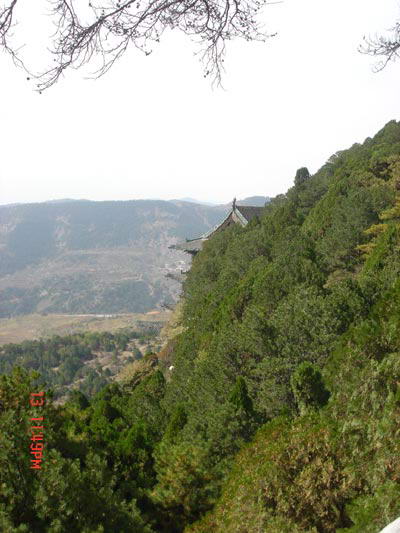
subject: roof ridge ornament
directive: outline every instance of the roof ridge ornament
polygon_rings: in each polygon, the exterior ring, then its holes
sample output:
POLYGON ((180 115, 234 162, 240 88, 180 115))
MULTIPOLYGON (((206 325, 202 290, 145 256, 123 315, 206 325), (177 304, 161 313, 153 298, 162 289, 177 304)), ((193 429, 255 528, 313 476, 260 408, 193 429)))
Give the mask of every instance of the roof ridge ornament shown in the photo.
POLYGON ((234 197, 232 204, 232 210, 235 210, 236 206, 236 197, 234 197))

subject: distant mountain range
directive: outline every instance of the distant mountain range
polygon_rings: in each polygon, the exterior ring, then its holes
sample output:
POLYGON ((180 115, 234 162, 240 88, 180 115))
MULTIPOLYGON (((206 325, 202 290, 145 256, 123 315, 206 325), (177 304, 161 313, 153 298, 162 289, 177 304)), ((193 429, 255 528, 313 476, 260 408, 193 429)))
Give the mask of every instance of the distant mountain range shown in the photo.
MULTIPOLYGON (((260 206, 265 204, 271 198, 264 196, 254 196, 250 197, 247 197, 241 200, 238 200, 238 205, 247 205, 260 206)), ((180 202, 187 202, 202 205, 219 207, 224 206, 230 206, 231 202, 226 204, 222 204, 217 202, 210 202, 202 201, 189 197, 182 198, 170 200, 169 201, 173 203, 180 202)), ((96 201, 85 199, 75 199, 65 198, 63 199, 57 199, 47 200, 43 202, 39 202, 37 203, 55 204, 59 204, 73 202, 94 202, 96 201)), ((26 203, 13 203, 1 205, 0 203, 0 207, 12 207, 24 205, 29 205, 26 203)), ((139 200, 126 200, 129 201, 165 201, 158 198, 157 199, 139 200)))
MULTIPOLYGON (((168 249, 170 245, 186 238, 201 235, 223 219, 231 204, 214 206, 191 202, 187 199, 166 201, 157 200, 106 201, 102 202, 65 199, 33 204, 0 205, 0 318, 36 312, 47 313, 99 313, 144 312, 175 301, 180 291, 180 285, 164 275, 187 268, 190 260, 186 254, 168 249)), ((265 197, 252 197, 237 203, 264 205, 265 197)))
POLYGON ((215 202, 216 203, 201 201, 188 197, 183 198, 179 199, 179 201, 183 201, 198 204, 203 205, 214 206, 219 205, 215 202))
POLYGON ((96 202, 83 200, 79 201, 65 201, 0 206, 0 317, 13 316, 35 312, 50 313, 93 313, 144 312, 176 299, 181 287, 177 283, 165 277, 165 273, 186 268, 189 260, 185 253, 169 250, 168 246, 187 237, 200 234, 211 228, 223 218, 226 208, 207 206, 180 201, 137 200, 96 202))
MULTIPOLYGON (((270 198, 265 196, 253 196, 251 197, 247 197, 241 200, 238 200, 237 203, 238 205, 259 206, 264 206, 266 202, 270 201, 270 198)), ((203 205, 225 207, 229 207, 233 204, 231 200, 229 203, 223 204, 215 203, 198 201, 198 200, 191 198, 183 198, 179 200, 203 205)))
POLYGON ((60 203, 75 202, 88 202, 91 200, 83 199, 74 199, 66 198, 64 199, 58 199, 48 200, 44 203, 58 204, 60 203))
POLYGON ((242 200, 237 200, 237 205, 248 206, 257 206, 262 207, 272 199, 270 197, 262 196, 251 196, 253 197, 248 197, 242 200))

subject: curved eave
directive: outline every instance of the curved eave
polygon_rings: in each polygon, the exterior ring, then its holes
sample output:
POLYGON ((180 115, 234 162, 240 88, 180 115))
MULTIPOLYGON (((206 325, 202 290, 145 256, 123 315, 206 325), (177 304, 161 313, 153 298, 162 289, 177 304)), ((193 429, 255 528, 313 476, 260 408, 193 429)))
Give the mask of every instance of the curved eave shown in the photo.
POLYGON ((204 242, 221 229, 228 225, 230 218, 236 223, 238 223, 243 227, 247 225, 248 221, 238 208, 235 208, 230 211, 220 223, 207 232, 201 236, 197 238, 188 240, 188 239, 184 242, 178 243, 169 247, 171 249, 179 250, 184 251, 191 254, 195 254, 201 250, 204 242))
POLYGON ((200 251, 202 247, 203 243, 205 239, 202 237, 199 238, 190 240, 172 245, 168 248, 172 249, 193 253, 200 251))

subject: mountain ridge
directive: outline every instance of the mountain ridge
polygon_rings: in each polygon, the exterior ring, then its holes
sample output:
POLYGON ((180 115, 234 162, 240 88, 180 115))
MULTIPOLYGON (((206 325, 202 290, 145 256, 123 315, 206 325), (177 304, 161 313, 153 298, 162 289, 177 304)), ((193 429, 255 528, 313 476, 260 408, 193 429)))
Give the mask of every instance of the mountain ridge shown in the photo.
POLYGON ((179 270, 188 263, 186 254, 170 251, 167 247, 191 233, 203 232, 209 229, 223 217, 223 209, 187 203, 177 204, 162 200, 135 200, 94 202, 85 200, 35 203, 0 207, 0 317, 36 312, 70 312, 74 313, 143 312, 159 307, 163 301, 175 301, 180 289, 179 285, 165 278, 166 272, 179 270))

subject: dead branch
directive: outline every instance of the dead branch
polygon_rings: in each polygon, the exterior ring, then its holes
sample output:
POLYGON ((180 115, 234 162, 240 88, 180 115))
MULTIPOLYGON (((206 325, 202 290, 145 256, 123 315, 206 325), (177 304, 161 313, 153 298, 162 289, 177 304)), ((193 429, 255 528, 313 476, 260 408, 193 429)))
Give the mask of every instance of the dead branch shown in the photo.
POLYGON ((376 57, 381 57, 382 59, 377 62, 374 68, 375 71, 380 71, 386 67, 389 62, 394 61, 400 56, 400 21, 398 21, 394 27, 390 30, 391 36, 386 36, 364 37, 364 42, 362 46, 360 46, 359 51, 364 54, 370 55, 376 57))
MULTIPOLYGON (((265 0, 89 0, 89 10, 82 10, 82 0, 49 0, 51 5, 51 16, 55 25, 55 30, 50 48, 54 64, 48 69, 36 75, 37 90, 42 91, 54 85, 68 68, 76 69, 89 64, 96 65, 93 76, 98 77, 104 75, 125 52, 129 46, 135 47, 148 56, 154 45, 159 42, 165 30, 170 29, 182 31, 196 42, 205 67, 204 75, 209 76, 219 84, 222 76, 226 42, 233 39, 241 38, 247 41, 264 41, 271 36, 262 31, 257 21, 260 10, 269 1, 265 0)), ((18 57, 7 38, 13 23, 14 14, 18 0, 13 0, 0 10, 0 43, 14 58, 18 57)))

